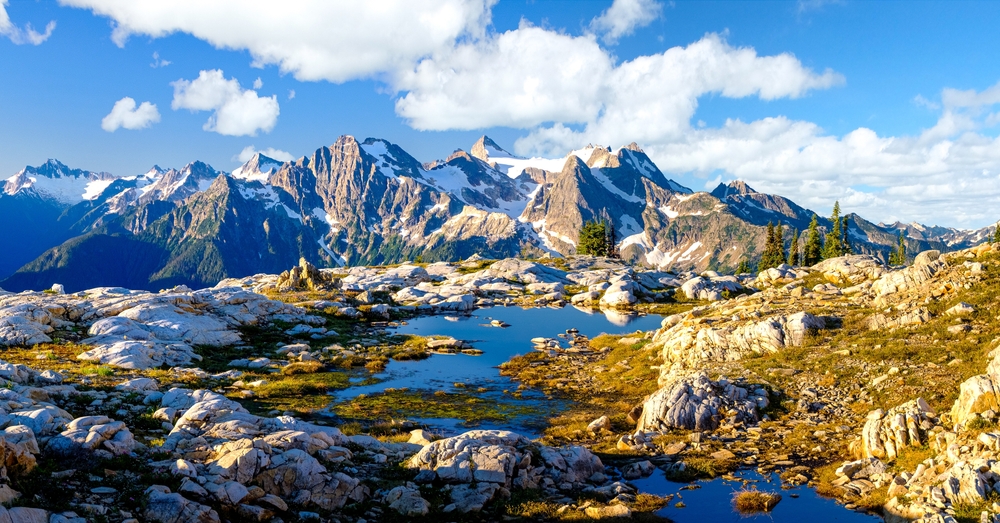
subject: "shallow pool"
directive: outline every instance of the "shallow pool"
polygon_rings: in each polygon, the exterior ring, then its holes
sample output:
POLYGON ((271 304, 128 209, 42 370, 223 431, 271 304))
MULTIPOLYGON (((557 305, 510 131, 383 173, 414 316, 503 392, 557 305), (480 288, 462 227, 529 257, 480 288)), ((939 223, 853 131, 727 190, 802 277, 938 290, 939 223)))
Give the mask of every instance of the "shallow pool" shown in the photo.
POLYGON ((459 354, 448 355, 436 354, 425 360, 413 361, 390 361, 385 371, 374 376, 381 380, 378 384, 350 388, 338 394, 338 398, 346 399, 363 393, 368 394, 390 388, 453 390, 453 383, 465 383, 471 386, 511 386, 509 378, 500 376, 498 366, 515 356, 532 351, 531 339, 539 336, 553 338, 571 328, 576 328, 584 335, 593 337, 603 333, 620 334, 658 329, 662 318, 656 315, 628 315, 610 311, 606 313, 572 307, 548 308, 493 307, 476 310, 470 315, 423 316, 410 320, 407 325, 392 330, 398 334, 443 335, 470 342, 474 348, 484 351, 482 355, 474 356, 459 354), (494 318, 511 325, 504 328, 489 326, 494 318))
POLYGON ((688 490, 680 490, 690 484, 670 482, 658 471, 648 478, 632 481, 642 492, 659 495, 675 495, 668 506, 658 511, 658 515, 667 517, 676 523, 734 522, 738 521, 788 523, 806 522, 811 523, 846 522, 869 523, 881 521, 881 518, 846 509, 835 501, 818 495, 813 489, 803 486, 783 489, 779 478, 775 475, 763 476, 755 471, 740 471, 734 475, 743 481, 728 480, 721 478, 693 483, 699 488, 688 490), (753 515, 742 515, 735 511, 732 504, 733 493, 746 488, 755 488, 759 491, 780 493, 783 498, 771 512, 753 515), (685 508, 678 508, 674 505, 682 501, 685 508))

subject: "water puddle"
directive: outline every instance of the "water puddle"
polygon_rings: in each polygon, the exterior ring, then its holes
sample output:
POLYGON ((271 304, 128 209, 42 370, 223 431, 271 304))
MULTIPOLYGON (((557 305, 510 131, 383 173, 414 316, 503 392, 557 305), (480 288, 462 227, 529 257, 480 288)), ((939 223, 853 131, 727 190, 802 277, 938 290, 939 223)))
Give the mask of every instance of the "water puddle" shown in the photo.
POLYGON ((720 478, 688 484, 668 481, 660 471, 647 478, 630 482, 642 492, 659 495, 675 495, 669 505, 656 513, 678 523, 739 522, 797 523, 805 521, 812 523, 852 522, 861 523, 872 523, 882 520, 878 517, 845 509, 833 499, 824 498, 807 486, 800 486, 784 489, 777 475, 762 475, 754 471, 740 471, 733 475, 744 481, 737 481, 720 478), (732 501, 734 493, 745 488, 755 488, 760 491, 778 493, 783 497, 771 512, 752 515, 741 515, 734 509, 732 501), (674 506, 680 501, 685 505, 682 509, 674 506), (681 490, 691 486, 700 488, 681 490))

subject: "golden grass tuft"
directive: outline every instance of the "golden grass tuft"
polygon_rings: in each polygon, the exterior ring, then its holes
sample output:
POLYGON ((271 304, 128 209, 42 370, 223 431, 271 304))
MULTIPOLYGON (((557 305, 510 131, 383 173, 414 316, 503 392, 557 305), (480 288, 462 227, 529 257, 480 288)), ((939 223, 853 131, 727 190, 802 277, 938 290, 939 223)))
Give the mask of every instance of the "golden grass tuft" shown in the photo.
POLYGON ((317 361, 304 361, 302 362, 292 363, 282 368, 281 373, 287 376, 299 374, 311 374, 323 371, 325 367, 323 364, 317 361))
POLYGON ((742 514, 751 514, 765 512, 770 512, 782 499, 781 495, 776 493, 764 492, 754 489, 744 489, 734 493, 733 498, 733 504, 736 510, 742 514))

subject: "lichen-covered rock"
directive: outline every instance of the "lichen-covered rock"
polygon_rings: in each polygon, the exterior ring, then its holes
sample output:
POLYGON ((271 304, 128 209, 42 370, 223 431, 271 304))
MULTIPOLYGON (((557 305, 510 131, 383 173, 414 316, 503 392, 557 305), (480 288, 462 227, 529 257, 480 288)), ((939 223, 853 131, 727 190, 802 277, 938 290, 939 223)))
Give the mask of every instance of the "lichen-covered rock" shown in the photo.
POLYGON ((296 500, 301 504, 313 504, 325 510, 340 509, 350 502, 361 502, 368 496, 368 488, 358 480, 339 472, 331 474, 314 458, 302 450, 293 449, 283 453, 272 456, 268 467, 254 478, 254 483, 260 486, 266 492, 283 498, 296 500))
POLYGON ((883 263, 875 256, 861 254, 859 255, 847 255, 824 260, 811 267, 812 271, 821 273, 829 281, 856 284, 866 281, 877 280, 887 272, 883 263))
POLYGON ((709 278, 698 276, 687 281, 681 286, 681 290, 688 299, 716 301, 722 300, 725 292, 734 293, 745 291, 745 287, 734 276, 718 276, 709 278))
POLYGON ((146 490, 147 500, 144 516, 149 521, 160 523, 218 523, 220 519, 217 513, 209 507, 187 499, 178 493, 171 493, 168 487, 157 485, 153 485, 146 490))
POLYGON ((903 269, 886 273, 873 283, 871 290, 874 296, 876 306, 881 307, 887 306, 891 295, 905 290, 918 288, 947 266, 947 262, 940 255, 939 251, 933 250, 922 252, 916 256, 912 265, 903 269))
POLYGON ((508 489, 512 488, 535 489, 547 481, 561 489, 579 488, 605 469, 600 459, 585 448, 576 446, 556 448, 536 445, 526 438, 513 432, 493 430, 475 430, 453 437, 435 441, 425 446, 406 462, 406 466, 430 473, 430 478, 454 485, 474 484, 478 485, 491 484, 508 489))
POLYGON ((501 492, 505 494, 509 497, 509 492, 503 487, 495 483, 479 483, 475 485, 465 484, 461 485, 449 486, 452 503, 444 507, 443 511, 447 513, 452 512, 464 513, 481 511, 485 505, 493 500, 501 492))
POLYGON ((329 273, 319 270, 304 258, 300 258, 299 265, 281 273, 278 277, 275 285, 277 290, 281 292, 294 291, 309 291, 339 289, 342 285, 341 280, 329 273))
POLYGON ((105 416, 87 416, 72 420, 66 427, 65 431, 49 440, 47 450, 63 456, 74 455, 81 451, 92 451, 101 450, 109 452, 113 455, 123 455, 131 453, 135 447, 136 443, 132 434, 124 423, 120 421, 114 421, 105 416))
POLYGON ((765 390, 732 383, 727 380, 711 381, 703 371, 688 375, 674 376, 659 390, 647 398, 643 404, 643 410, 637 425, 637 430, 649 430, 660 431, 669 429, 710 430, 717 428, 724 417, 730 416, 741 422, 748 423, 756 423, 759 419, 758 410, 767 407, 769 403, 768 395, 765 390))
POLYGON ((65 411, 57 407, 51 405, 47 405, 39 408, 35 408, 15 411, 10 413, 10 425, 22 425, 30 428, 36 436, 47 436, 59 431, 68 423, 73 419, 72 415, 65 411))
POLYGON ((25 426, 15 426, 4 429, 0 434, 0 466, 4 472, 0 476, 12 475, 16 473, 29 473, 36 467, 36 460, 35 456, 39 454, 40 450, 32 430, 25 426))
POLYGON ((971 377, 960 385, 959 396, 953 405, 950 414, 950 420, 956 426, 962 426, 974 419, 978 418, 980 414, 989 411, 1000 414, 1000 345, 989 353, 989 361, 984 374, 971 377))
POLYGON ((430 503, 422 497, 418 489, 412 484, 395 487, 388 492, 383 500, 388 506, 391 509, 406 517, 414 517, 425 516, 429 513, 430 507, 430 503))
POLYGON ((530 441, 518 434, 506 431, 471 431, 458 436, 436 441, 426 446, 408 461, 411 467, 436 471, 438 479, 447 483, 466 483, 477 481, 509 484, 518 460, 518 455, 515 447, 528 445, 530 441))
POLYGON ((697 322, 680 321, 660 331, 654 336, 653 343, 663 345, 661 353, 664 362, 660 384, 663 385, 665 377, 675 370, 700 368, 705 361, 736 361, 750 356, 774 353, 785 347, 802 345, 805 336, 811 331, 826 328, 825 320, 804 312, 783 316, 776 316, 762 320, 734 321, 721 325, 697 322))
POLYGON ((876 458, 893 461, 906 447, 918 447, 927 443, 926 431, 936 424, 935 413, 921 397, 888 410, 878 409, 869 413, 860 438, 851 444, 851 453, 860 458, 876 458))

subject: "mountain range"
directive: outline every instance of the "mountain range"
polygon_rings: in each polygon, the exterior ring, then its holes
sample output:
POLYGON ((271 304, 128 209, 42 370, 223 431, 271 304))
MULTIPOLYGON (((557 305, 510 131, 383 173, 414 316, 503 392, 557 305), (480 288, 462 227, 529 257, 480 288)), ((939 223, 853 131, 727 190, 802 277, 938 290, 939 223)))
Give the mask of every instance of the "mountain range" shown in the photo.
MULTIPOLYGON (((759 193, 740 180, 720 185, 711 192, 695 192, 666 177, 635 142, 619 149, 592 145, 555 159, 518 157, 484 135, 468 151, 458 150, 445 159, 423 164, 397 145, 381 139, 344 137, 292 162, 281 162, 258 154, 229 174, 197 161, 177 170, 154 167, 144 174, 125 177, 70 168, 55 160, 24 169, 7 179, 0 194, 0 220, 5 226, 0 263, 0 287, 13 291, 44 288, 60 282, 70 291, 99 286, 159 289, 182 284, 194 287, 210 286, 223 278, 282 271, 302 257, 319 266, 333 266, 464 259, 477 253, 488 257, 562 255, 574 253, 579 230, 588 220, 606 219, 615 225, 623 258, 666 269, 731 270, 742 260, 756 261, 764 247, 767 223, 778 222, 805 230, 814 213, 781 196, 759 193)), ((850 240, 855 251, 886 257, 903 231, 910 254, 926 249, 955 250, 987 239, 993 226, 975 231, 910 224, 876 224, 851 214, 850 240)), ((831 222, 819 218, 824 231, 831 222)))

